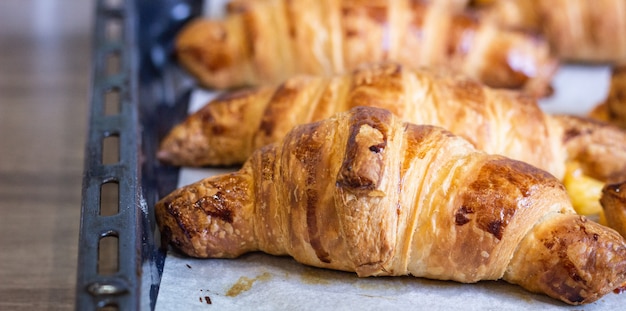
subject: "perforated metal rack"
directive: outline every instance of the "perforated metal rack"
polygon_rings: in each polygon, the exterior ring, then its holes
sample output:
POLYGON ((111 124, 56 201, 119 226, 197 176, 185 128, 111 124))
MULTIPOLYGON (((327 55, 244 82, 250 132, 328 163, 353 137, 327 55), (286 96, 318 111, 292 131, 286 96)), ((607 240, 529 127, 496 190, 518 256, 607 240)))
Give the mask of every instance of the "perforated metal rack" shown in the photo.
POLYGON ((184 117, 191 84, 188 79, 172 61, 171 52, 172 38, 182 24, 201 11, 201 1, 147 0, 97 0, 95 10, 95 23, 93 31, 93 61, 90 116, 85 155, 76 293, 76 310, 154 310, 165 256, 160 247, 152 207, 158 198, 175 188, 177 169, 159 166, 154 156, 160 137, 174 124, 184 117), (114 207, 104 206, 105 199, 112 196, 103 192, 113 185, 114 207), (102 242, 111 240, 113 246, 104 247, 102 242))

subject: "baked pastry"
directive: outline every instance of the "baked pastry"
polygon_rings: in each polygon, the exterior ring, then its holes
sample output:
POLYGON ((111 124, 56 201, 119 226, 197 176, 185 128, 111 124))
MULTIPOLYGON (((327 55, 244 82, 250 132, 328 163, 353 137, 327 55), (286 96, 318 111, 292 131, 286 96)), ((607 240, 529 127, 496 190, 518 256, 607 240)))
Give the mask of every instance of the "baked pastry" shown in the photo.
POLYGON ((572 304, 581 304, 595 301, 626 281, 626 243, 618 233, 574 213, 562 184, 553 176, 528 164, 477 150, 469 142, 439 127, 404 123, 387 110, 368 107, 357 107, 325 120, 298 126, 288 133, 281 142, 268 145, 256 151, 238 172, 211 177, 176 190, 158 202, 155 208, 157 222, 165 243, 169 243, 189 256, 205 258, 233 258, 247 252, 260 251, 275 255, 289 255, 301 263, 317 267, 356 272, 360 277, 408 275, 469 283, 500 279, 572 304))
POLYGON ((514 28, 535 31, 544 35, 559 58, 566 61, 581 62, 604 62, 617 63, 626 61, 626 1, 620 0, 553 0, 549 1, 535 0, 497 0, 489 8, 489 15, 496 20, 498 24, 514 28))
POLYGON ((611 76, 609 91, 606 100, 595 107, 590 113, 590 117, 600 120, 611 123, 624 129, 626 129, 626 63, 613 66, 611 76))
POLYGON ((451 12, 461 12, 465 10, 470 4, 473 1, 469 0, 410 0, 414 2, 419 2, 423 3, 427 5, 439 5, 443 7, 451 12))
POLYGON ((394 61, 413 68, 438 67, 457 72, 497 88, 523 89, 530 94, 540 96, 550 94, 550 83, 559 62, 550 54, 548 43, 538 36, 519 31, 504 30, 492 23, 484 23, 474 16, 464 13, 453 13, 444 6, 427 6, 420 1, 400 0, 395 1, 373 0, 269 0, 259 1, 240 0, 230 2, 227 15, 221 20, 198 18, 184 27, 176 38, 175 49, 179 62, 205 86, 211 88, 225 88, 282 82, 295 74, 307 74, 328 76, 347 72, 362 64, 383 61, 394 61))
POLYGON ((277 87, 260 87, 256 89, 226 93, 190 116, 170 132, 162 141, 158 156, 163 161, 174 165, 193 166, 242 164, 256 148, 278 141, 296 125, 327 118, 336 112, 345 111, 356 106, 371 106, 388 109, 408 122, 440 126, 468 140, 476 147, 489 153, 500 154, 529 163, 562 178, 567 160, 583 161, 586 173, 602 181, 626 179, 626 133, 608 125, 576 117, 546 115, 538 106, 535 100, 517 93, 492 89, 458 76, 442 75, 426 70, 411 70, 396 64, 386 63, 361 68, 349 74, 327 78, 307 76, 293 77, 277 87))
POLYGON ((605 185, 602 191, 602 195, 600 199, 601 204, 606 217, 607 225, 613 228, 623 236, 626 237, 626 181, 623 181, 619 183, 605 185))
POLYGON ((584 173, 589 176, 603 182, 614 183, 626 180, 626 132, 616 127, 606 123, 581 117, 564 115, 554 117, 563 130, 562 145, 566 150, 568 156, 568 160, 577 162, 582 168, 584 173))

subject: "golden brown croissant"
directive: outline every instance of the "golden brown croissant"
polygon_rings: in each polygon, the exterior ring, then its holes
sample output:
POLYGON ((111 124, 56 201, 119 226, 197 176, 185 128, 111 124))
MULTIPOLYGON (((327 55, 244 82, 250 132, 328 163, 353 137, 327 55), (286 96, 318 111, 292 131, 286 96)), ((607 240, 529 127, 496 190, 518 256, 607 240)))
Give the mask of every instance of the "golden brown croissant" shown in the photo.
POLYGON ((607 125, 598 124, 579 118, 563 116, 550 116, 542 112, 536 101, 513 92, 491 89, 463 78, 437 74, 424 70, 409 70, 401 66, 387 63, 362 68, 349 74, 327 78, 304 76, 291 78, 276 88, 266 87, 225 94, 205 106, 176 127, 163 139, 158 156, 161 160, 177 165, 192 166, 241 164, 256 149, 269 143, 279 141, 295 125, 323 119, 356 106, 371 106, 388 109, 408 122, 441 126, 473 143, 476 147, 489 153, 500 154, 529 163, 562 178, 567 160, 585 161, 588 165, 583 165, 590 175, 605 181, 626 177, 626 133, 607 125))
POLYGON ((609 92, 605 101, 596 106, 590 114, 591 117, 597 119, 611 123, 624 129, 626 129, 626 64, 614 65, 612 69, 609 92))
POLYGON ((426 66, 439 67, 460 72, 494 87, 525 89, 528 93, 541 96, 550 93, 549 85, 558 64, 550 54, 548 43, 540 37, 517 31, 502 30, 491 23, 481 23, 477 18, 459 13, 453 14, 441 6, 426 6, 417 0, 295 0, 289 1, 279 0, 251 1, 241 0, 230 3, 228 15, 222 20, 198 19, 193 21, 182 30, 176 40, 176 54, 180 62, 206 87, 223 88, 281 82, 297 73, 320 75, 329 75, 347 72, 362 64, 386 60, 398 62, 414 68, 426 66))
POLYGON ((479 151, 466 141, 439 127, 404 123, 387 110, 368 107, 357 107, 329 119, 296 127, 281 143, 268 145, 256 151, 238 172, 208 178, 176 190, 157 203, 156 218, 165 241, 193 257, 232 258, 247 252, 260 251, 275 255, 289 255, 301 263, 318 267, 356 272, 360 276, 406 275, 470 283, 482 280, 503 280, 572 304, 592 302, 626 281, 626 243, 616 232, 574 213, 562 184, 550 174, 524 163, 479 151))
POLYGON ((489 14, 501 24, 517 28, 532 29, 545 35, 556 53, 560 58, 568 61, 589 62, 622 62, 626 60, 626 1, 621 0, 497 0, 489 9, 489 14))
POLYGON ((621 181, 623 182, 613 184, 605 185, 602 191, 600 202, 606 216, 606 220, 609 226, 614 229, 623 236, 626 237, 626 181, 621 181))
POLYGON ((620 129, 603 122, 593 120, 574 116, 561 115, 557 116, 559 123, 563 130, 562 145, 565 148, 568 155, 568 159, 579 163, 586 174, 600 181, 611 183, 626 181, 626 133, 620 129))

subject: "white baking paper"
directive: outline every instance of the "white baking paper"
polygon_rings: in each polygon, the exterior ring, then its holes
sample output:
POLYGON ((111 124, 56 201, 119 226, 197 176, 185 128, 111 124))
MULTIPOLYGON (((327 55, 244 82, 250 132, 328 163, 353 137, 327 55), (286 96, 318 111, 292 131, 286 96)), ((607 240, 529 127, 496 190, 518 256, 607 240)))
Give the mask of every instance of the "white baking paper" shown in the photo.
MULTIPOLYGON (((569 306, 546 296, 529 293, 520 287, 500 281, 480 282, 476 284, 465 284, 408 277, 382 277, 360 278, 353 273, 333 271, 304 266, 287 257, 276 257, 260 253, 247 254, 237 259, 194 259, 185 257, 175 252, 169 252, 166 259, 155 310, 386 310, 390 309, 399 310, 411 309, 424 310, 623 310, 626 305, 626 294, 617 295, 611 292, 595 303, 582 306, 569 306)), ((585 114, 605 98, 608 90, 610 75, 610 67, 565 66, 558 73, 554 82, 555 92, 552 97, 541 101, 541 108, 551 113, 564 113, 585 114)), ((201 169, 183 168, 180 172, 179 187, 215 174, 220 174, 232 171, 227 169, 201 169)), ((190 111, 194 111, 209 101, 215 94, 198 88, 191 96, 190 111)))
POLYGON ((578 115, 586 115, 596 106, 601 102, 605 100, 610 86, 611 70, 610 66, 586 66, 580 65, 576 66, 571 65, 567 66, 562 66, 556 74, 552 84, 555 92, 549 97, 541 100, 540 104, 543 110, 549 113, 564 113, 578 115))

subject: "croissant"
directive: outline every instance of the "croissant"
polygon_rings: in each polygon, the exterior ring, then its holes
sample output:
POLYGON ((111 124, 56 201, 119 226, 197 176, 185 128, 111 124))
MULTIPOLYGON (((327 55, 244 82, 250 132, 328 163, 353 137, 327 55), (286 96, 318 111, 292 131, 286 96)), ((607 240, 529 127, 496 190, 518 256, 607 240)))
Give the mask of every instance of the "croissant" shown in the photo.
POLYGON ((307 76, 294 77, 275 88, 266 86, 234 92, 225 93, 196 112, 171 130, 162 140, 158 155, 160 160, 175 165, 192 166, 241 164, 257 149, 269 143, 280 141, 288 131, 296 125, 324 119, 337 112, 344 111, 356 106, 372 106, 387 109, 411 123, 441 126, 471 142, 476 147, 489 153, 498 154, 529 163, 562 178, 567 160, 582 161, 586 174, 602 181, 626 179, 626 133, 611 126, 575 117, 546 115, 540 108, 535 100, 519 93, 492 89, 459 76, 440 75, 429 70, 411 70, 392 62, 359 68, 350 74, 327 78, 307 76))
POLYGON ((610 85, 608 94, 606 100, 595 107, 590 113, 590 117, 600 120, 611 123, 624 129, 626 129, 626 63, 613 66, 611 74, 610 85))
POLYGON ((301 263, 317 267, 356 272, 360 277, 405 275, 470 283, 486 280, 503 280, 572 304, 591 303, 626 281, 626 243, 617 232, 574 213, 562 184, 553 176, 528 164, 477 150, 469 142, 439 127, 404 123, 387 110, 369 107, 357 107, 329 119, 296 127, 279 143, 268 145, 256 151, 238 172, 210 177, 176 190, 158 202, 155 209, 158 224, 165 242, 193 257, 232 258, 247 252, 260 251, 275 255, 289 255, 301 263))
POLYGON ((551 47, 561 60, 580 62, 607 62, 618 63, 626 60, 626 1, 620 0, 553 0, 549 1, 535 0, 497 0, 488 9, 489 15, 496 20, 499 24, 516 28, 536 31, 544 35, 550 43, 551 47))
POLYGON ((328 76, 347 72, 364 63, 383 61, 395 61, 414 68, 426 66, 439 67, 464 74, 494 87, 523 89, 530 94, 540 96, 550 94, 550 82, 558 65, 556 60, 550 53, 548 44, 542 38, 518 31, 502 30, 491 23, 483 23, 468 14, 452 13, 443 6, 427 6, 420 1, 402 0, 395 1, 333 0, 279 0, 251 1, 231 1, 226 17, 220 20, 198 18, 184 27, 176 38, 175 51, 180 64, 196 77, 202 85, 211 88, 223 88, 281 82, 297 73, 328 76))
POLYGON ((614 229, 624 237, 626 237, 626 181, 621 181, 623 182, 613 184, 605 185, 602 191, 600 202, 606 217, 606 220, 609 226, 614 229))

